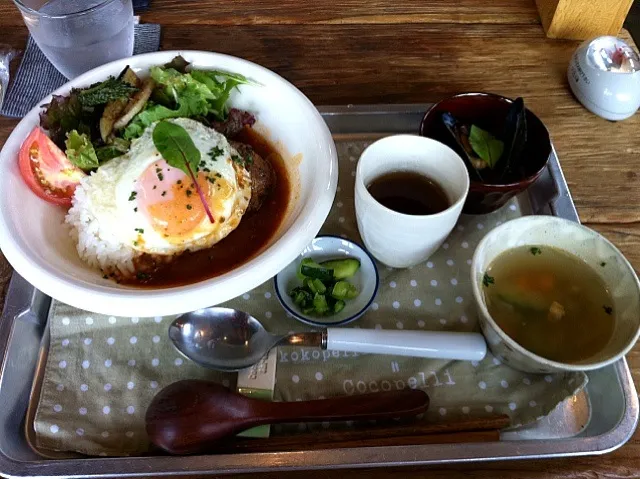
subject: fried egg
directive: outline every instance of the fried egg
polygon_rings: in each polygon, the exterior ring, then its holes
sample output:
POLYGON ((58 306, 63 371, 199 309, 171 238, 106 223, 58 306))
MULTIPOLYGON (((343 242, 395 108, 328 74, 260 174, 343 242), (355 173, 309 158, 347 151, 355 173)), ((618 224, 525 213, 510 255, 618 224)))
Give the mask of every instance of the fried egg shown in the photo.
MULTIPOLYGON (((130 249, 133 254, 175 255, 188 250, 194 251, 212 246, 224 238, 238 226, 251 198, 251 179, 247 170, 231 158, 238 154, 223 135, 197 121, 182 118, 169 120, 184 128, 189 134, 201 156, 197 177, 198 190, 191 178, 180 169, 168 165, 155 147, 152 136, 155 125, 150 126, 141 137, 132 142, 129 152, 101 166, 77 188, 70 216, 81 207, 83 230, 92 232, 100 241, 130 249), (207 215, 203 202, 208 205, 213 221, 207 215)), ((87 243, 81 237, 78 247, 80 254, 81 243, 87 243)))

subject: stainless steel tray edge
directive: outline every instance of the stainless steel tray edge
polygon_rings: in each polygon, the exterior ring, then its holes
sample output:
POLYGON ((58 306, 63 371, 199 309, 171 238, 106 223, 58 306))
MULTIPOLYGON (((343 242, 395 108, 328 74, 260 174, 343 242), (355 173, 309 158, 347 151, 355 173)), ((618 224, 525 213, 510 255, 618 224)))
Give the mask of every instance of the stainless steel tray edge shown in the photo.
MULTIPOLYGON (((41 312, 48 307, 48 298, 15 273, 8 290, 5 308, 0 318, 0 395, 6 388, 6 383, 18 379, 26 385, 17 391, 6 406, 24 404, 24 409, 5 407, 5 401, 0 403, 0 475, 5 477, 122 477, 167 476, 185 476, 194 474, 227 474, 276 470, 399 466, 496 460, 558 457, 607 453, 619 447, 631 437, 638 423, 638 399, 627 363, 624 359, 600 373, 614 375, 621 388, 625 406, 615 427, 597 436, 578 436, 566 439, 503 441, 468 445, 394 446, 384 448, 329 449, 322 451, 196 456, 191 457, 81 458, 60 461, 44 460, 33 454, 12 458, 7 448, 14 449, 6 442, 6 438, 15 437, 15 430, 8 430, 24 419, 37 354, 20 364, 12 362, 12 368, 17 367, 18 375, 8 369, 12 335, 39 331, 41 335, 47 319, 41 312)), ((332 130, 339 130, 343 134, 363 132, 361 124, 369 124, 369 129, 385 134, 411 131, 429 105, 393 105, 327 106, 319 109, 332 130)), ((556 185, 558 195, 546 207, 549 213, 576 221, 579 221, 554 149, 547 173, 556 185)), ((28 351, 17 356, 26 359, 28 351)), ((24 432, 24 424, 17 428, 24 432)))

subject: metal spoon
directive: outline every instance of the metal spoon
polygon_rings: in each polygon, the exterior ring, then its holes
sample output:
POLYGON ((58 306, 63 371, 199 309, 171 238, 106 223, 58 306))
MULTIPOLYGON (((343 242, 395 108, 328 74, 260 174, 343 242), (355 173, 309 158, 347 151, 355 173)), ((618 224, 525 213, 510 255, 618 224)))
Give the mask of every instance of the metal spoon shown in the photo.
POLYGON ((205 367, 225 371, 235 371, 251 367, 262 359, 273 347, 286 345, 295 346, 318 347, 322 349, 431 358, 481 361, 486 353, 486 344, 482 335, 475 333, 441 332, 329 328, 321 331, 278 335, 268 333, 259 321, 246 313, 228 308, 210 307, 181 315, 173 321, 169 328, 169 337, 180 352, 193 361, 205 367))

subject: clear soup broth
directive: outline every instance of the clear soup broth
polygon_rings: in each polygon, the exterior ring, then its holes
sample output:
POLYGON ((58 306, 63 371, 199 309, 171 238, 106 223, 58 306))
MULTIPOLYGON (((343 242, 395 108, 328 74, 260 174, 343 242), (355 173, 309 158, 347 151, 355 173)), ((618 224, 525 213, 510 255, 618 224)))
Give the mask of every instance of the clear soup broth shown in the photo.
POLYGON ((577 257, 556 248, 523 246, 502 253, 492 263, 484 276, 483 287, 487 307, 491 316, 503 331, 527 350, 550 360, 568 363, 578 362, 593 356, 605 347, 612 335, 615 322, 615 313, 609 291, 600 277, 591 267, 577 257))

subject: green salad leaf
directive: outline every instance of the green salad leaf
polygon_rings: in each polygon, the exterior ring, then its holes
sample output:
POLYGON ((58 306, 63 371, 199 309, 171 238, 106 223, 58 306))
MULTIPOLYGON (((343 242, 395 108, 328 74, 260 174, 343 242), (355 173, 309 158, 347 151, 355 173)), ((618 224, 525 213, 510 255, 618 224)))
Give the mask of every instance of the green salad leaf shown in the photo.
POLYGON ((504 150, 504 143, 495 137, 490 133, 472 124, 470 131, 469 140, 474 151, 481 159, 485 161, 490 168, 494 168, 498 162, 504 150))
POLYGON ((84 170, 88 170, 96 168, 99 166, 99 161, 92 143, 88 135, 84 133, 80 134, 77 130, 72 130, 67 134, 67 138, 65 142, 67 159, 68 158, 72 164, 84 170))
POLYGON ((185 117, 191 118, 212 115, 219 120, 225 119, 228 112, 226 104, 234 88, 242 84, 248 84, 253 83, 242 75, 218 71, 193 70, 187 73, 182 73, 173 68, 161 67, 152 67, 150 73, 157 85, 153 97, 157 104, 149 102, 143 111, 139 113, 125 129, 124 138, 129 140, 139 137, 146 128, 156 121, 172 118, 185 117))
POLYGON ((229 73, 217 70, 208 71, 202 70, 195 70, 191 72, 193 78, 207 86, 214 94, 215 98, 209 102, 209 112, 213 114, 219 119, 224 119, 228 111, 226 104, 234 88, 242 84, 254 84, 241 74, 229 73))
MULTIPOLYGON (((115 112, 113 120, 121 123, 114 135, 104 136, 101 125, 106 106, 117 100, 137 97, 146 90, 133 95, 139 89, 123 79, 112 77, 83 89, 73 89, 66 95, 54 95, 50 102, 42 106, 43 110, 40 114, 40 124, 57 146, 66 150, 71 161, 82 169, 94 169, 101 163, 126 153, 132 140, 141 136, 146 129, 155 123, 174 118, 191 118, 218 129, 242 127, 254 123, 253 115, 242 113, 249 118, 246 123, 239 124, 245 119, 236 119, 233 110, 229 110, 227 103, 234 89, 243 84, 256 84, 242 75, 216 70, 194 70, 184 58, 176 57, 171 63, 150 68, 149 73, 152 79, 153 90, 150 97, 146 96, 124 110, 115 112)), ((239 158, 246 164, 251 158, 239 158)))
POLYGON ((208 113, 209 109, 208 101, 214 98, 212 92, 203 84, 193 79, 189 73, 182 74, 172 68, 152 67, 150 73, 164 97, 168 99, 173 103, 172 107, 165 105, 148 103, 144 110, 137 115, 125 129, 124 138, 129 140, 139 137, 145 129, 154 122, 170 118, 204 116, 208 113))
POLYGON ((183 93, 187 92, 197 97, 204 102, 215 98, 214 93, 204 84, 192 77, 191 73, 181 73, 172 68, 152 67, 150 70, 150 75, 155 81, 164 91, 168 97, 173 99, 176 103, 180 104, 180 97, 183 93))

